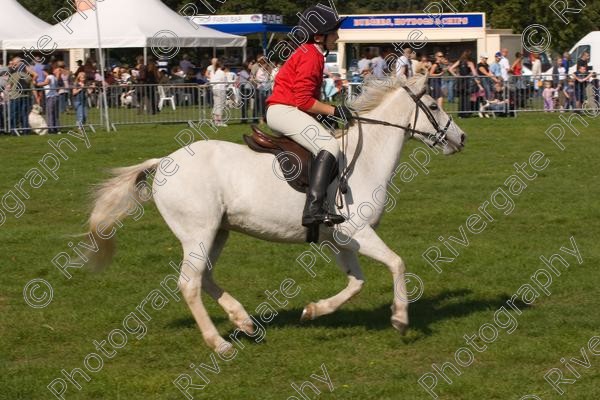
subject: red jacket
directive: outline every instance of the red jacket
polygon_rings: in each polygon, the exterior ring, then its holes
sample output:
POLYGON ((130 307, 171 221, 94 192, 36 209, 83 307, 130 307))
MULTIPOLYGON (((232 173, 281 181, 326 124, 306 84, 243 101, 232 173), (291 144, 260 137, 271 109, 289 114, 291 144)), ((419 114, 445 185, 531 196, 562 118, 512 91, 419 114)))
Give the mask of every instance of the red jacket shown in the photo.
POLYGON ((303 44, 297 49, 284 64, 279 71, 276 76, 272 95, 267 100, 267 105, 280 104, 294 106, 303 111, 310 109, 320 96, 323 79, 324 63, 324 56, 318 48, 313 44, 303 44))

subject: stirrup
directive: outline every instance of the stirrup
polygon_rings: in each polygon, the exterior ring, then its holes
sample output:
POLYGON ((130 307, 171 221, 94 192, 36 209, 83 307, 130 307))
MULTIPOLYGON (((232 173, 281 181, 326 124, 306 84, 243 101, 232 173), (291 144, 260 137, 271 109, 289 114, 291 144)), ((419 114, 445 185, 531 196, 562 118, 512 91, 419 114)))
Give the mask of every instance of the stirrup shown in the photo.
POLYGON ((345 222, 345 218, 342 215, 334 214, 327 213, 323 221, 324 224, 329 227, 332 227, 337 224, 341 224, 341 223, 345 222))

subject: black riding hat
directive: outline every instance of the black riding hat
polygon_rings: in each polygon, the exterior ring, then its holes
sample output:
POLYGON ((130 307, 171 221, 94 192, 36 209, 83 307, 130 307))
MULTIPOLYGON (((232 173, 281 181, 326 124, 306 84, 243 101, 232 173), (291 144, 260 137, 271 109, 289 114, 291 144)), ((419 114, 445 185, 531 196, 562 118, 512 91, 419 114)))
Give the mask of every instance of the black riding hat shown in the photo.
POLYGON ((311 6, 302 13, 298 26, 305 29, 312 36, 318 34, 322 34, 324 35, 335 32, 340 26, 345 18, 340 17, 337 13, 331 12, 318 6, 311 6))

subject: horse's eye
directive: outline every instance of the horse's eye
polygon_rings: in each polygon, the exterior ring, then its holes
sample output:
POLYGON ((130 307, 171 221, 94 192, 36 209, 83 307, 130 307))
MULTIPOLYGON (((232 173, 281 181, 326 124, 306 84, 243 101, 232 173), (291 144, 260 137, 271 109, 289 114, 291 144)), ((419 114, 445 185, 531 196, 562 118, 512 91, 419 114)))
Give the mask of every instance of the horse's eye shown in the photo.
POLYGON ((435 103, 433 103, 429 105, 429 108, 432 110, 438 110, 439 108, 437 104, 435 103))

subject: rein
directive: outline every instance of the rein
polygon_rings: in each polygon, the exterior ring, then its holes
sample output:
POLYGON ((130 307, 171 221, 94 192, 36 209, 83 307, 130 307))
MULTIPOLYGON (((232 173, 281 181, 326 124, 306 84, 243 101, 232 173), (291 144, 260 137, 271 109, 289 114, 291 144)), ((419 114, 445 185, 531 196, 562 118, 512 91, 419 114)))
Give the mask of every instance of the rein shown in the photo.
MULTIPOLYGON (((431 148, 441 143, 444 143, 447 135, 448 128, 452 122, 452 118, 450 116, 445 126, 442 129, 439 124, 428 107, 421 101, 421 98, 426 92, 425 88, 417 95, 412 92, 408 87, 404 87, 405 90, 415 102, 417 106, 415 113, 415 117, 412 125, 405 126, 397 124, 390 123, 386 121, 377 120, 365 117, 355 116, 354 119, 361 122, 394 127, 401 129, 409 133, 411 138, 413 137, 415 133, 420 134, 432 142, 431 144, 427 143, 431 148), (436 131, 435 133, 426 132, 415 129, 418 118, 419 109, 423 111, 436 131)), ((360 129, 360 122, 359 124, 359 131, 360 129)))
MULTIPOLYGON (((408 87, 403 87, 416 104, 415 115, 413 123, 405 126, 388 122, 354 115, 354 120, 358 121, 358 131, 359 129, 358 141, 352 161, 348 165, 340 174, 338 188, 338 201, 336 205, 339 210, 344 207, 343 195, 348 192, 348 177, 352 173, 363 144, 363 134, 361 122, 393 127, 401 129, 408 133, 412 139, 415 133, 422 135, 432 143, 425 143, 432 148, 441 143, 445 143, 448 129, 452 121, 451 117, 442 129, 439 124, 428 107, 421 101, 421 97, 427 92, 424 88, 418 95, 413 93, 408 87), (415 129, 418 118, 419 109, 423 111, 433 126, 436 131, 435 133, 426 132, 415 129)), ((342 132, 342 151, 345 153, 345 132, 342 132)))

